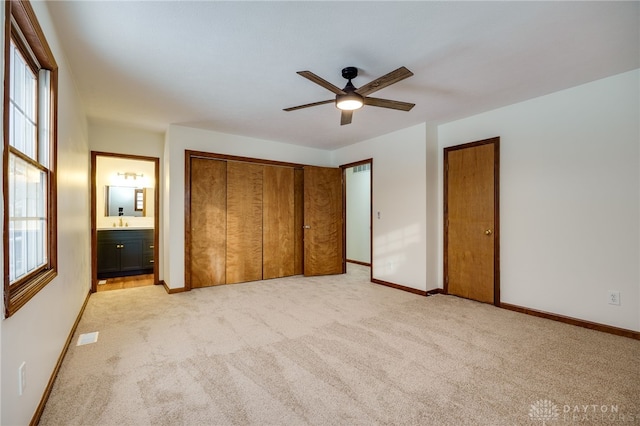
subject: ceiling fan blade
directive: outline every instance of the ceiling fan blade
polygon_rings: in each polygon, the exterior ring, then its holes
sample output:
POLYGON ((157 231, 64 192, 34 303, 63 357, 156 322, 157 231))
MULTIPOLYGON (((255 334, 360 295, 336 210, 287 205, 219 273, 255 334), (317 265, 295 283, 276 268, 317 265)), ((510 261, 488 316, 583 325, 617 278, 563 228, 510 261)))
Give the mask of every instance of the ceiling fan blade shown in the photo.
POLYGON ((292 111, 305 108, 321 105, 335 102, 335 99, 330 99, 332 100, 328 100, 311 103, 297 106, 283 109, 285 111, 292 111))
POLYGON ((343 110, 341 113, 341 123, 339 124, 343 125, 350 124, 352 120, 353 111, 351 110, 343 110))
POLYGON ((404 102, 392 100, 368 97, 364 97, 364 104, 367 105, 386 108, 399 110, 406 111, 410 111, 416 104, 404 102))
POLYGON ((346 94, 343 90, 313 73, 309 71, 299 71, 298 74, 323 87, 336 94, 346 94))
POLYGON ((405 67, 403 66, 361 87, 356 90, 356 93, 365 96, 381 89, 395 83, 407 78, 413 75, 413 73, 405 67))

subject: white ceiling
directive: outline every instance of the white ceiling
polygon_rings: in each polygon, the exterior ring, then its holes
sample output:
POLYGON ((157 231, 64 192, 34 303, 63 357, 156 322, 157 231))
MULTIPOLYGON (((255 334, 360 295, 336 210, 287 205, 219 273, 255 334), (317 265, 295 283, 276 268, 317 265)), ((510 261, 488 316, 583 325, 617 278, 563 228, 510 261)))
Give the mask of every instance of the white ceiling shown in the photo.
POLYGON ((387 2, 158 1, 51 1, 47 2, 89 117, 163 131, 172 123, 324 149, 337 148, 423 122, 442 123, 542 95, 640 67, 640 2, 437 2, 433 1, 387 2), (369 106, 355 112, 352 125, 339 125, 340 112, 331 104, 285 113, 283 108, 334 98, 332 93, 295 73, 307 69, 339 87, 346 83, 340 72, 345 66, 357 66, 360 74, 353 82, 356 88, 403 65, 414 72, 414 76, 376 92, 375 97, 416 103, 410 113, 369 106))

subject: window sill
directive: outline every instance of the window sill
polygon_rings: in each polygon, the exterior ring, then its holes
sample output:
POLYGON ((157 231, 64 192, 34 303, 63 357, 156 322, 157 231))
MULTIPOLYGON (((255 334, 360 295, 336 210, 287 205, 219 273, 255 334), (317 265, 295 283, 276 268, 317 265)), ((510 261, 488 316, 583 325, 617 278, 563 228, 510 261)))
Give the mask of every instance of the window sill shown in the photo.
POLYGON ((57 276, 57 271, 54 269, 48 269, 39 273, 27 281, 14 288, 10 287, 5 295, 5 319, 11 316, 23 306, 43 288, 57 276))

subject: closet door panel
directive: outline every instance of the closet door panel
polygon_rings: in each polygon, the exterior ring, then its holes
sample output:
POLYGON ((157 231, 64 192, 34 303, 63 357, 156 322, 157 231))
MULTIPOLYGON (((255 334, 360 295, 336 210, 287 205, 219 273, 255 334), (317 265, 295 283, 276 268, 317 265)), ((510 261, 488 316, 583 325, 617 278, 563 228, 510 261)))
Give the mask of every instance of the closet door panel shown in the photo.
POLYGON ((262 250, 263 240, 262 224, 263 208, 262 204, 263 188, 263 165, 230 161, 227 164, 227 190, 226 283, 233 283, 253 281, 262 279, 262 250))
POLYGON ((303 274, 303 256, 304 252, 303 247, 303 231, 304 219, 303 215, 304 209, 304 173, 303 169, 295 169, 294 172, 294 275, 299 275, 303 274))
POLYGON ((295 250, 294 229, 294 171, 291 167, 264 166, 263 193, 263 279, 267 279, 294 275, 295 250))
POLYGON ((196 288, 222 284, 226 283, 226 191, 227 185, 226 162, 216 160, 200 158, 191 158, 191 193, 190 202, 191 225, 190 272, 191 288, 196 288))

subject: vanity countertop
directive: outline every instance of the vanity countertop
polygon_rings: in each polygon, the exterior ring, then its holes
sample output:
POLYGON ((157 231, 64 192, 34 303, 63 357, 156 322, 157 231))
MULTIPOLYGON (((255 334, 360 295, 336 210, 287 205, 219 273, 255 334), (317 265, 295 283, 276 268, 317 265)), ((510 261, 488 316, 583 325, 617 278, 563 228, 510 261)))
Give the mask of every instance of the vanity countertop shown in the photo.
POLYGON ((122 230, 151 230, 155 229, 153 227, 137 226, 117 226, 115 227, 111 226, 109 227, 105 227, 97 228, 98 231, 103 231, 122 230))

